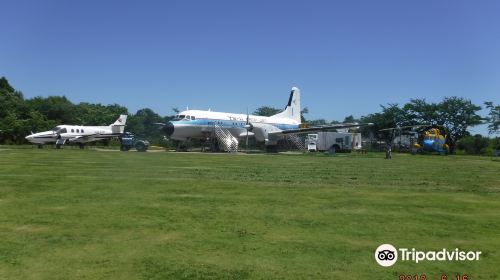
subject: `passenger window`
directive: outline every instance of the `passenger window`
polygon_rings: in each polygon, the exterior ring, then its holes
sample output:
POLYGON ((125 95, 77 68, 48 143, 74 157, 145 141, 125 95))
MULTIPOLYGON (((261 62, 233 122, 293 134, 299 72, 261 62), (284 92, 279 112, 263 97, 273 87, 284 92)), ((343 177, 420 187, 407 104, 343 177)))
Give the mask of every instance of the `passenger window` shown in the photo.
POLYGON ((71 129, 71 132, 74 133, 74 129, 71 129))
POLYGON ((76 129, 76 132, 79 133, 79 129, 76 129))
POLYGON ((84 131, 85 130, 81 129, 81 133, 84 133, 84 131))
POLYGON ((195 116, 191 116, 191 120, 195 120, 195 116))

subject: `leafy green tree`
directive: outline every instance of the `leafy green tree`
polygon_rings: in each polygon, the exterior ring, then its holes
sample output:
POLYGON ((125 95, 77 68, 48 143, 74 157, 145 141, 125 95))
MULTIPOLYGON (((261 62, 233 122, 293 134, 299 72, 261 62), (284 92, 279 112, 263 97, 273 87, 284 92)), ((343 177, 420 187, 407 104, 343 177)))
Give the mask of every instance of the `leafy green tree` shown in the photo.
POLYGON ((14 92, 15 90, 9 83, 7 79, 6 78, 2 76, 0 79, 0 90, 4 90, 8 92, 14 92))
POLYGON ((474 136, 468 136, 464 137, 457 142, 457 149, 466 151, 465 152, 465 153, 470 154, 485 154, 488 146, 489 146, 489 139, 478 134, 474 136))
POLYGON ((112 123, 117 119, 119 115, 124 114, 128 114, 128 110, 124 107, 117 104, 108 105, 85 103, 80 103, 75 106, 76 113, 75 124, 86 125, 108 125, 112 123))
POLYGON ((281 112, 281 110, 273 107, 267 106, 262 106, 258 108, 253 112, 253 115, 262 116, 268 116, 268 117, 276 114, 280 112, 281 112))
POLYGON ((5 77, 0 78, 0 129, 2 132, 0 135, 0 143, 14 143, 19 144, 24 142, 24 137, 30 132, 29 122, 32 113, 29 106, 28 107, 24 100, 23 95, 20 91, 16 91, 9 83, 5 77))
POLYGON ((449 97, 438 103, 429 103, 422 99, 413 99, 401 108, 396 104, 388 104, 388 106, 382 106, 382 112, 368 115, 361 118, 361 122, 374 122, 374 126, 361 128, 364 135, 371 135, 380 140, 390 141, 394 135, 392 131, 379 132, 383 128, 396 128, 401 126, 422 125, 426 124, 433 125, 445 125, 448 129, 450 152, 454 151, 456 141, 468 135, 467 128, 481 123, 481 117, 476 113, 481 108, 473 103, 469 100, 457 97, 449 97))
POLYGON ((162 137, 161 127, 155 123, 163 123, 167 120, 156 113, 152 110, 148 108, 137 110, 136 114, 132 115, 128 118, 126 130, 134 133, 136 136, 147 139, 154 143, 158 143, 162 137))
POLYGON ((405 104, 402 109, 401 120, 400 118, 399 124, 400 126, 421 125, 434 125, 438 124, 439 118, 439 105, 434 103, 429 103, 424 99, 411 99, 409 103, 405 104))
POLYGON ((34 110, 38 111, 48 119, 56 121, 60 124, 77 124, 77 113, 76 106, 64 96, 50 96, 45 98, 43 97, 37 97, 27 100, 27 104, 34 110))
POLYGON ((491 134, 500 133, 500 105, 494 105, 493 102, 484 102, 485 105, 490 111, 486 120, 488 124, 488 128, 489 134, 491 134))
POLYGON ((438 115, 437 124, 444 125, 448 129, 450 152, 453 153, 456 147, 456 142, 462 138, 471 134, 467 130, 468 128, 482 123, 482 118, 477 114, 481 107, 474 104, 469 100, 459 97, 447 97, 437 105, 438 111, 438 115))
POLYGON ((348 115, 350 116, 345 117, 343 123, 353 123, 360 122, 360 120, 353 117, 355 116, 351 115, 348 115))
POLYGON ((309 111, 308 107, 304 107, 301 111, 301 123, 306 123, 307 121, 307 120, 304 116, 304 115, 309 113, 309 111))
POLYGON ((406 120, 405 111, 396 104, 389 104, 385 106, 381 104, 382 112, 378 113, 369 114, 368 116, 363 116, 360 120, 360 122, 365 123, 373 123, 373 126, 365 126, 361 128, 361 133, 366 137, 374 138, 380 140, 391 141, 394 135, 393 131, 379 131, 382 129, 391 128, 395 128, 399 126, 405 125, 406 120))
POLYGON ((313 120, 310 120, 306 123, 310 126, 319 126, 328 124, 328 122, 324 119, 317 119, 313 120))
MULTIPOLYGON (((268 106, 262 106, 258 108, 251 114, 259 116, 266 116, 268 117, 279 113, 283 110, 268 106)), ((309 113, 309 109, 306 107, 304 107, 301 111, 301 121, 302 123, 306 123, 307 121, 304 116, 304 115, 309 113)))

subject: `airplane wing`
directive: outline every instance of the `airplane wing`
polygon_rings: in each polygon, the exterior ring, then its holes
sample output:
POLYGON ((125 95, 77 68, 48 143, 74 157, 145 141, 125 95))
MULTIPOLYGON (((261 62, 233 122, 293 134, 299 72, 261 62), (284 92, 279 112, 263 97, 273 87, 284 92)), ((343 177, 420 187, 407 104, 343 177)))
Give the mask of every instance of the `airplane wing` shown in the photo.
POLYGON ((83 143, 87 142, 92 141, 93 137, 96 134, 91 134, 93 135, 86 135, 76 136, 72 138, 69 138, 68 141, 70 142, 83 143))
MULTIPOLYGON (((240 133, 238 137, 241 138, 243 138, 247 136, 247 132, 242 132, 244 133, 240 133)), ((253 137, 255 136, 254 133, 249 131, 248 133, 248 137, 253 137)))
POLYGON ((296 134, 309 133, 314 132, 325 131, 335 129, 349 128, 367 126, 371 126, 374 124, 372 123, 367 123, 363 124, 339 124, 331 125, 319 126, 304 128, 286 130, 282 130, 274 131, 269 132, 269 135, 277 136, 279 135, 296 134))
POLYGON ((96 134, 92 134, 82 135, 76 136, 68 139, 69 142, 80 143, 84 143, 101 140, 104 139, 119 137, 121 135, 120 133, 106 134, 102 134, 94 133, 96 134))

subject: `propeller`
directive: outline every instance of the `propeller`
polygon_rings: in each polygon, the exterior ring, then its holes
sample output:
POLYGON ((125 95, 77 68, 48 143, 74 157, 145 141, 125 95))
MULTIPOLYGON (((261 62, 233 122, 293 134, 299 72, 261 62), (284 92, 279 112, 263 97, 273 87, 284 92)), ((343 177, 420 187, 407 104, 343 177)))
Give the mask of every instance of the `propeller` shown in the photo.
POLYGON ((165 123, 158 122, 153 124, 157 125, 161 125, 164 126, 167 124, 165 123))
POLYGON ((249 130, 253 128, 250 124, 249 121, 249 117, 248 106, 247 109, 247 115, 245 129, 246 127, 246 150, 248 153, 248 138, 249 130))
POLYGON ((154 123, 154 125, 158 126, 158 129, 163 131, 165 129, 166 125, 166 123, 159 122, 155 122, 157 123, 154 123))

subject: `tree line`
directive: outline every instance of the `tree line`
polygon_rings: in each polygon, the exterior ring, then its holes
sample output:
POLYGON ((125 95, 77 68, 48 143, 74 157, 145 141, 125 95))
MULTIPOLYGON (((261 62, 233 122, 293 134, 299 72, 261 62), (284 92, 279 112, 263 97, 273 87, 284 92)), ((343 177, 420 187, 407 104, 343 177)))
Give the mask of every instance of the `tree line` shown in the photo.
POLYGON ((150 139, 154 142, 159 142, 163 134, 156 123, 162 122, 163 123, 171 119, 171 116, 163 117, 148 108, 140 109, 134 114, 130 114, 127 108, 118 104, 106 105, 83 102, 76 104, 73 103, 64 96, 34 97, 35 98, 25 99, 21 91, 16 90, 11 86, 6 78, 2 77, 0 80, 0 144, 22 144, 27 142, 24 137, 33 132, 45 131, 61 124, 73 124, 77 125, 106 126, 113 123, 117 119, 120 114, 128 114, 126 130, 132 132, 142 138, 150 139))
MULTIPOLYGON (((48 130, 60 124, 97 125, 108 125, 114 122, 119 114, 129 114, 126 130, 134 133, 139 137, 147 139, 154 143, 159 143, 164 136, 156 123, 164 123, 170 120, 173 116, 161 116, 149 108, 140 109, 134 114, 130 113, 127 108, 118 104, 105 105, 83 102, 74 104, 64 96, 37 97, 25 99, 21 91, 17 90, 11 86, 6 78, 2 77, 0 81, 0 144, 19 144, 26 143, 24 137, 32 132, 48 130)), ((348 115, 342 122, 350 123, 355 122, 373 122, 374 126, 362 128, 364 136, 377 140, 386 141, 390 139, 390 132, 379 133, 381 128, 408 126, 424 124, 435 125, 442 125, 448 128, 449 143, 452 153, 457 147, 457 143, 461 140, 471 136, 468 129, 479 124, 487 123, 490 134, 499 134, 500 118, 500 106, 489 102, 483 103, 490 113, 486 116, 480 116, 479 112, 482 108, 467 99, 459 97, 446 97, 438 103, 428 102, 424 99, 413 99, 404 105, 394 104, 381 105, 381 111, 363 116, 358 119, 348 115)), ((302 122, 307 123, 311 126, 339 123, 339 121, 327 121, 323 119, 308 120, 304 117, 309 111, 305 107, 302 111, 302 122)), ((253 111, 254 115, 269 116, 278 113, 280 109, 268 106, 263 106, 253 111)))

